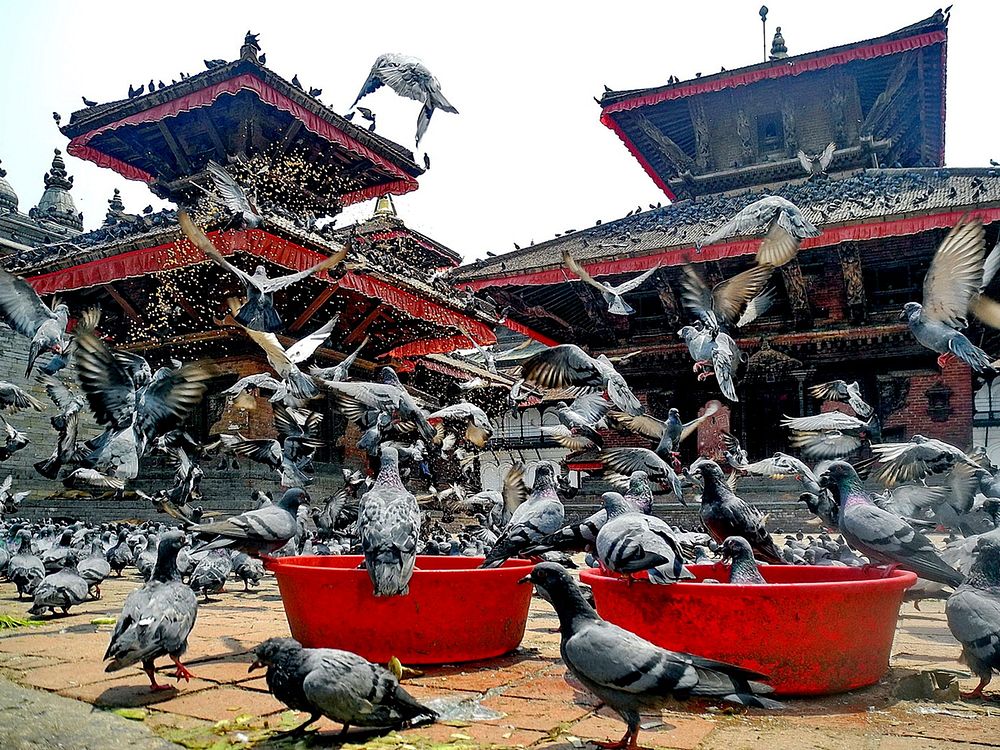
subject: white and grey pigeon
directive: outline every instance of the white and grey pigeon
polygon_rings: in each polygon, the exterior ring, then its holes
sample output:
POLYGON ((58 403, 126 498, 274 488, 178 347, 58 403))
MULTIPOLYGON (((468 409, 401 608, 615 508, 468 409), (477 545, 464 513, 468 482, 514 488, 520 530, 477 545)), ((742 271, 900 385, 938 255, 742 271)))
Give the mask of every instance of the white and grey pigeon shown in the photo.
POLYGON ((0 268, 0 320, 16 332, 30 340, 25 376, 29 376, 40 353, 51 352, 56 355, 64 355, 69 345, 66 331, 69 318, 69 310, 65 304, 58 304, 51 309, 43 303, 36 291, 23 279, 0 268))
POLYGON ((809 388, 810 395, 819 400, 847 403, 860 418, 868 420, 875 410, 864 399, 857 381, 850 383, 840 379, 814 385, 809 388))
POLYGON ((627 725, 625 736, 618 743, 608 743, 608 747, 636 750, 642 711, 658 711, 672 701, 693 698, 714 698, 739 705, 774 709, 783 708, 782 704, 762 696, 773 691, 761 682, 765 676, 740 667, 689 654, 669 651, 653 644, 639 636, 602 619, 584 597, 578 585, 560 565, 546 562, 538 564, 522 582, 530 582, 543 591, 557 613, 560 624, 560 653, 567 668, 584 687, 620 715, 627 725))
POLYGON ((809 416, 792 418, 787 416, 782 419, 781 426, 789 429, 792 433, 789 442, 791 447, 800 449, 803 456, 811 460, 834 459, 846 456, 862 447, 865 443, 877 441, 879 434, 879 425, 875 415, 866 421, 838 411, 831 411, 809 416))
MULTIPOLYGON (((541 463, 536 468, 532 487, 525 501, 514 509, 506 526, 495 544, 486 555, 482 567, 487 568, 499 567, 505 560, 525 553, 525 551, 562 527, 565 519, 565 510, 557 492, 555 468, 551 463, 541 463)), ((508 490, 507 485, 514 485, 514 478, 509 475, 505 482, 505 496, 508 490)))
POLYGON ((15 384, 5 381, 0 380, 0 411, 11 413, 24 409, 29 408, 39 411, 43 408, 41 403, 25 390, 15 384))
POLYGON ((71 607, 82 603, 87 600, 89 593, 89 585, 76 569, 79 558, 79 551, 75 549, 63 557, 60 569, 45 576, 38 584, 33 593, 33 606, 27 611, 32 615, 42 615, 47 609, 54 614, 58 607, 65 615, 71 607))
POLYGON ((322 413, 299 409, 289 409, 282 407, 274 407, 274 422, 280 439, 246 439, 240 435, 220 434, 219 439, 234 455, 247 457, 253 461, 263 464, 279 474, 283 487, 305 487, 313 482, 314 474, 312 459, 315 451, 325 443, 317 437, 323 417, 322 413))
POLYGON ((417 499, 404 487, 399 471, 398 453, 394 448, 383 446, 380 453, 380 468, 374 484, 360 499, 356 535, 360 542, 366 568, 373 586, 374 596, 381 597, 406 595, 415 566, 421 517, 417 499))
POLYGON ((206 169, 212 179, 215 189, 225 205, 239 220, 244 227, 255 228, 261 224, 262 220, 261 212, 245 190, 227 170, 213 160, 209 160, 206 169))
POLYGON ((541 351, 527 359, 522 366, 522 376, 524 381, 544 389, 573 388, 584 388, 604 391, 611 402, 620 410, 635 415, 643 414, 644 408, 629 387, 625 379, 615 368, 607 356, 602 354, 595 358, 590 356, 579 347, 572 344, 562 344, 541 351))
POLYGON ((50 457, 34 462, 34 467, 39 474, 50 479, 56 479, 63 465, 74 459, 78 451, 77 439, 81 412, 86 403, 83 397, 69 388, 65 383, 55 377, 44 375, 38 379, 57 408, 59 413, 50 417, 50 423, 58 434, 58 441, 50 457))
POLYGON ((735 402, 739 400, 735 389, 734 378, 742 356, 734 339, 724 331, 706 327, 698 328, 688 325, 681 328, 677 333, 687 346, 689 354, 695 362, 694 369, 698 373, 698 379, 703 380, 714 374, 723 395, 731 401, 735 402))
POLYGON ((682 267, 683 275, 681 280, 682 288, 681 301, 686 310, 704 325, 711 329, 738 327, 748 324, 765 312, 773 298, 765 287, 773 271, 772 267, 765 265, 755 265, 719 283, 710 289, 693 265, 687 263, 682 267))
POLYGON ((982 286, 985 255, 985 230, 980 219, 960 222, 949 232, 937 250, 924 279, 922 302, 906 302, 900 317, 906 321, 915 339, 923 346, 937 353, 939 367, 944 367, 950 359, 958 358, 978 372, 991 370, 990 357, 961 332, 968 324, 967 316, 972 302, 978 297, 982 286))
POLYGON ((242 377, 234 384, 222 392, 236 408, 247 410, 253 410, 257 408, 256 393, 262 391, 271 391, 270 402, 280 402, 296 406, 301 405, 301 400, 291 397, 285 384, 269 373, 261 372, 242 377), (287 403, 289 398, 299 403, 291 404, 287 403))
POLYGON ((1000 541, 993 536, 979 539, 974 551, 975 557, 967 578, 948 599, 945 610, 950 631, 962 646, 962 660, 981 681, 972 692, 961 694, 963 698, 980 698, 985 688, 991 681, 993 672, 1000 669, 1000 541))
POLYGON ((730 237, 756 235, 767 232, 756 256, 757 263, 778 267, 790 262, 796 255, 802 241, 807 238, 819 236, 820 232, 793 203, 779 196, 771 195, 760 199, 743 208, 734 217, 695 244, 698 249, 730 237))
POLYGON ((872 470, 872 477, 888 487, 903 482, 923 480, 928 476, 949 471, 958 464, 963 464, 976 472, 980 470, 980 466, 960 449, 944 441, 917 434, 912 436, 908 442, 898 443, 882 443, 871 446, 878 459, 872 470))
POLYGON ((598 532, 595 542, 596 557, 607 570, 630 577, 642 571, 647 571, 650 582, 658 584, 670 584, 682 579, 694 577, 684 567, 683 551, 670 526, 664 520, 640 512, 618 492, 607 492, 602 495, 603 506, 608 518, 598 532))
POLYGON ((435 720, 435 712, 418 702, 400 685, 398 677, 383 666, 374 664, 351 652, 335 649, 307 649, 292 638, 271 638, 256 647, 253 652, 254 660, 247 671, 266 668, 266 682, 274 697, 292 709, 310 715, 306 722, 279 736, 292 737, 300 735, 308 726, 325 717, 343 724, 343 733, 351 726, 378 728, 399 728, 435 720))
POLYGON ((820 154, 816 155, 808 155, 805 151, 800 149, 797 153, 797 157, 804 171, 812 178, 825 174, 832 161, 836 146, 836 142, 830 142, 820 154))
POLYGON ((231 263, 222 255, 204 233, 194 223, 185 211, 178 211, 178 221, 186 237, 218 265, 234 274, 245 284, 246 299, 233 314, 236 322, 248 329, 260 332, 273 333, 282 329, 282 321, 274 305, 273 294, 282 290, 320 271, 334 267, 347 257, 347 247, 342 247, 334 254, 302 271, 273 278, 269 278, 263 265, 257 265, 253 274, 249 274, 231 263))
POLYGON ((564 249, 562 255, 564 265, 584 283, 598 290, 608 305, 608 312, 613 315, 626 316, 635 314, 635 309, 625 301, 624 295, 637 289, 659 270, 658 265, 617 285, 612 285, 595 280, 573 257, 568 249, 564 249))
POLYGON ((409 56, 396 53, 387 53, 379 55, 353 104, 352 108, 364 97, 385 85, 399 95, 418 101, 423 105, 418 116, 415 141, 418 146, 428 126, 434 111, 438 109, 457 114, 458 110, 442 95, 440 83, 420 60, 409 56))
POLYGON ((622 447, 607 450, 602 453, 599 458, 605 466, 620 474, 631 476, 634 471, 644 471, 650 480, 672 490, 676 499, 682 504, 686 505, 683 495, 683 488, 679 478, 671 464, 652 450, 645 448, 622 447))
POLYGON ((195 593, 181 581, 176 565, 177 555, 184 544, 184 534, 177 529, 163 533, 159 543, 157 560, 152 579, 126 598, 104 657, 105 662, 110 660, 106 672, 114 672, 139 662, 149 679, 153 691, 172 689, 167 685, 157 684, 155 677, 155 659, 168 655, 176 666, 175 677, 190 681, 191 674, 179 659, 187 649, 187 641, 196 621, 198 605, 195 593))
POLYGON ((469 402, 462 401, 455 404, 443 407, 427 415, 427 421, 437 429, 438 442, 443 441, 445 434, 445 422, 464 424, 463 437, 478 448, 483 448, 493 435, 493 428, 488 416, 481 408, 469 402))
POLYGON ((362 351, 369 341, 369 337, 365 336, 361 343, 348 355, 336 365, 331 367, 321 368, 315 365, 310 368, 310 374, 315 378, 319 378, 331 382, 344 382, 348 380, 350 371, 362 351))
POLYGON ((280 548, 296 535, 298 529, 297 512, 300 505, 308 504, 310 497, 304 489, 293 487, 286 490, 278 503, 251 510, 219 522, 191 525, 188 530, 192 533, 214 538, 209 542, 198 547, 195 552, 223 547, 228 547, 252 554, 269 554, 280 548))

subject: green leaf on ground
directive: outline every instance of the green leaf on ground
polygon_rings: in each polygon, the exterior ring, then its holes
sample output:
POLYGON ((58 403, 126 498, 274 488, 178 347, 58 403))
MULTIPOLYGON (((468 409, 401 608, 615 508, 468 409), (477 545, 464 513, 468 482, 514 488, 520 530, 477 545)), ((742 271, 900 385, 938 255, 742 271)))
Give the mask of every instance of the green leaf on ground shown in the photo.
POLYGON ((113 711, 114 714, 126 719, 138 721, 143 721, 148 715, 148 711, 142 708, 118 708, 113 711))

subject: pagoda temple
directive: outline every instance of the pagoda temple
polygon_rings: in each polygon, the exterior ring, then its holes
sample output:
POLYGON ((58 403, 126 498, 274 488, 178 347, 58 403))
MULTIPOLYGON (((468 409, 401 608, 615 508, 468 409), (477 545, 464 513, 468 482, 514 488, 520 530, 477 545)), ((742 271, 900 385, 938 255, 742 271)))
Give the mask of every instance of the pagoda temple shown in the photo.
MULTIPOLYGON (((738 334, 739 346, 750 356, 737 383, 740 402, 728 404, 699 431, 698 445, 686 446, 684 458, 719 454, 719 432, 726 428, 739 437, 753 461, 787 448, 787 437, 777 425, 782 415, 809 415, 822 407, 805 392, 809 384, 837 378, 858 380, 881 420, 883 440, 906 439, 919 432, 968 448, 974 439, 998 453, 996 394, 962 363, 938 370, 934 355, 917 344, 899 316, 904 302, 921 299, 922 281, 934 251, 949 229, 966 213, 984 220, 990 247, 1000 234, 1000 169, 952 169, 944 164, 947 18, 941 11, 928 19, 877 38, 801 55, 788 55, 784 35, 778 31, 769 61, 649 89, 605 92, 599 116, 671 202, 539 244, 468 265, 457 274, 462 285, 509 311, 510 316, 550 337, 611 356, 641 350, 621 368, 652 414, 662 417, 675 405, 687 420, 711 399, 723 400, 713 380, 698 382, 678 331, 687 321, 680 303, 680 266, 691 262, 711 285, 751 266, 760 238, 738 237, 698 250, 694 244, 750 203, 770 194, 790 199, 823 233, 804 242, 799 257, 774 276, 778 300, 768 313, 738 334), (649 268, 660 268, 650 281, 627 297, 636 315, 612 316, 597 291, 576 279, 561 263, 566 249, 593 275, 614 285, 649 268), (820 156, 831 143, 832 157, 823 173, 808 172, 797 155, 820 156)), ((1000 352, 998 333, 974 324, 969 336, 993 355, 1000 352)))
MULTIPOLYGON (((318 365, 333 365, 365 341, 357 364, 359 378, 380 364, 392 364, 405 374, 420 356, 470 345, 468 336, 484 346, 495 342, 496 313, 490 303, 440 281, 436 272, 459 265, 459 254, 408 227, 397 216, 390 196, 416 190, 421 169, 406 148, 353 124, 260 63, 257 39, 249 33, 236 61, 210 61, 205 71, 123 100, 92 106, 74 113, 60 129, 70 139, 66 152, 147 184, 154 194, 181 205, 212 205, 209 161, 222 164, 250 186, 263 219, 257 227, 227 230, 223 215, 198 217, 218 249, 246 268, 262 263, 270 276, 301 270, 349 245, 348 266, 318 273, 275 296, 276 306, 287 326, 279 338, 285 346, 339 315, 335 331, 313 359, 318 365), (336 227, 335 218, 344 206, 373 198, 380 199, 371 219, 349 227, 336 227)), ((236 327, 225 324, 226 298, 242 293, 242 282, 206 258, 182 237, 174 210, 128 212, 116 191, 100 228, 80 234, 81 221, 61 195, 50 198, 41 218, 67 227, 65 238, 50 232, 47 242, 5 244, 4 267, 26 278, 42 296, 57 295, 75 315, 96 304, 102 311, 100 331, 116 348, 141 353, 155 365, 167 359, 211 359, 222 372, 188 426, 194 436, 204 439, 214 432, 238 430, 247 437, 272 437, 271 407, 262 397, 253 411, 235 410, 219 392, 242 375, 268 369, 262 352, 236 327)), ((252 485, 277 486, 269 472, 253 467, 213 472, 206 465, 205 496, 235 510, 252 485)), ((318 453, 316 492, 324 492, 323 476, 339 475, 339 465, 352 462, 355 439, 346 423, 326 405, 323 437, 329 445, 318 453)), ((46 495, 53 489, 33 473, 26 450, 9 461, 20 485, 46 495)), ((58 153, 45 188, 67 194, 71 184, 58 153)), ((44 446, 56 438, 44 419, 25 424, 34 443, 44 446)), ((141 475, 151 487, 173 473, 152 459, 141 475)), ((26 342, 4 338, 16 355, 9 361, 10 379, 20 383, 16 353, 26 342)))

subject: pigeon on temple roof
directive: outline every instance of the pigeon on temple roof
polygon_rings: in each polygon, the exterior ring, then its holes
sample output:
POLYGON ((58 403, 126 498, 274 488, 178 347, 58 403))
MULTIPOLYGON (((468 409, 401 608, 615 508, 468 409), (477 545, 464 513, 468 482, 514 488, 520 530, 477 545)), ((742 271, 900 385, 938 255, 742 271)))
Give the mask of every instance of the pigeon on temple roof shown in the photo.
POLYGON ((416 100, 423 105, 418 116, 415 144, 418 144, 426 131, 434 111, 438 109, 457 114, 458 112, 442 94, 440 84, 422 62, 415 58, 395 53, 388 53, 378 56, 352 107, 356 106, 359 100, 384 85, 392 89, 396 94, 416 100))

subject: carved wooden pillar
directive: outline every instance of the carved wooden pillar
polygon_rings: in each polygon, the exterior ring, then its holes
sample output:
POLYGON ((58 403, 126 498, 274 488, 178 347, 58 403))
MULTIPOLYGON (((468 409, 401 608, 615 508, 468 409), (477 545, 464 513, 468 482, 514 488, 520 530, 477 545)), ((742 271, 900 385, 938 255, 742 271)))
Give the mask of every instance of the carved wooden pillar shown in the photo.
POLYGON ((864 284, 863 269, 859 250, 856 244, 850 243, 839 246, 839 253, 841 270, 844 282, 847 305, 850 318, 855 322, 861 322, 865 319, 867 302, 864 284))
POLYGON ((694 99, 689 102, 689 109, 695 134, 696 146, 696 155, 695 162, 701 172, 707 171, 711 165, 710 137, 708 124, 702 103, 694 99))
POLYGON ((809 300, 807 280, 802 272, 798 259, 794 259, 789 263, 781 267, 781 272, 788 298, 795 322, 797 327, 803 327, 811 323, 812 313, 809 300))
POLYGON ((681 311, 679 303, 662 270, 654 274, 654 284, 663 310, 667 325, 671 332, 679 330, 681 323, 681 311))
POLYGON ((737 110, 737 134, 740 142, 741 156, 741 165, 752 164, 755 160, 754 138, 751 129, 750 118, 742 107, 737 110))

